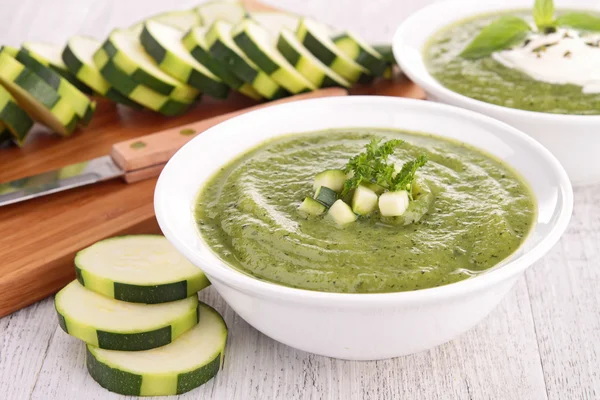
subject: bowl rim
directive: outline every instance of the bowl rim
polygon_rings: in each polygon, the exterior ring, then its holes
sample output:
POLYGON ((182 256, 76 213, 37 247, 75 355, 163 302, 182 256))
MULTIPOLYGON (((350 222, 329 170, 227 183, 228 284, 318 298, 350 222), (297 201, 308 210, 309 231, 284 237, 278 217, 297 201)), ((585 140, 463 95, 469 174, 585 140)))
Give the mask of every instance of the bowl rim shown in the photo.
MULTIPOLYGON (((413 107, 422 107, 433 113, 439 110, 454 113, 457 118, 467 118, 487 125, 517 137, 531 146, 547 161, 557 179, 556 183, 562 202, 556 206, 558 214, 550 231, 532 248, 513 259, 493 267, 486 272, 478 276, 442 286, 412 291, 379 293, 345 293, 316 291, 291 287, 260 280, 236 270, 218 257, 197 231, 194 240, 199 240, 211 251, 209 258, 199 254, 190 244, 191 240, 182 240, 183 235, 172 228, 169 219, 169 213, 174 209, 166 204, 171 196, 166 188, 168 175, 177 174, 179 158, 185 157, 183 149, 193 146, 199 137, 194 138, 175 154, 163 169, 156 185, 154 200, 154 207, 159 225, 166 238, 187 258, 206 273, 209 278, 214 278, 226 285, 256 297, 264 297, 298 303, 324 304, 323 300, 336 303, 368 306, 373 304, 398 305, 419 302, 423 303, 456 297, 482 290, 516 276, 530 266, 548 252, 558 241, 564 232, 570 220, 573 207, 573 193, 571 184, 566 172, 560 163, 546 148, 526 134, 507 124, 482 114, 450 105, 413 99, 384 96, 343 96, 302 100, 255 110, 221 123, 205 131, 202 135, 215 134, 227 128, 231 121, 236 120, 260 113, 269 113, 281 108, 296 107, 297 104, 307 102, 322 102, 324 107, 330 102, 358 102, 367 100, 376 106, 379 101, 395 102, 399 106, 407 104, 413 107)), ((519 248, 526 244, 526 239, 519 248)), ((193 208, 189 212, 193 214, 193 208)))
MULTIPOLYGON (((421 31, 428 21, 427 16, 433 13, 438 14, 442 8, 446 11, 450 8, 459 9, 473 5, 483 5, 487 10, 481 10, 467 17, 463 16, 454 18, 445 25, 436 27, 435 33, 461 20, 490 12, 515 10, 515 4, 499 0, 494 0, 483 3, 477 0, 446 0, 433 3, 415 12, 402 22, 395 32, 392 42, 393 54, 401 69, 411 80, 428 92, 449 98, 462 106, 476 110, 487 109, 496 115, 500 113, 517 118, 533 118, 547 122, 586 123, 600 122, 600 115, 587 115, 559 114, 517 109, 486 102, 472 98, 451 90, 442 85, 436 78, 432 76, 426 68, 422 71, 405 58, 405 48, 409 46, 404 43, 405 35, 413 35, 421 31)), ((567 6, 571 9, 591 9, 591 7, 583 7, 577 4, 567 6)), ((423 59, 423 46, 419 51, 420 58, 423 59)), ((430 35, 425 38, 425 43, 432 37, 430 35)), ((527 6, 524 1, 523 7, 527 6)))

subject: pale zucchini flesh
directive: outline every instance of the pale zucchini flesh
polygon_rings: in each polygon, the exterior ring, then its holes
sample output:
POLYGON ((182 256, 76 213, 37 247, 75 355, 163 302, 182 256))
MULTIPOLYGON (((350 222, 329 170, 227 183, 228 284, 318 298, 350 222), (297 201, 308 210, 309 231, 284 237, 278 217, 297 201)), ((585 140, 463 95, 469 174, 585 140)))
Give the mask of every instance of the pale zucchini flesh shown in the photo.
POLYGON ((138 35, 141 33, 145 22, 150 21, 155 21, 178 29, 183 32, 187 32, 193 27, 201 25, 201 20, 199 15, 193 10, 178 10, 174 11, 169 11, 150 17, 131 26, 128 30, 138 35))
POLYGON ((344 184, 347 179, 347 174, 342 170, 332 169, 323 171, 315 176, 315 179, 313 185, 313 189, 316 190, 322 186, 329 188, 334 191, 339 193, 342 191, 344 184))
POLYGON ((315 21, 303 17, 297 29, 296 35, 300 42, 317 58, 322 62, 351 83, 365 83, 371 80, 370 72, 350 58, 337 48, 329 36, 330 32, 325 26, 315 21))
POLYGON ((155 62, 146 52, 140 42, 139 37, 125 30, 114 30, 109 37, 104 43, 102 47, 111 59, 113 63, 129 76, 135 82, 164 95, 168 95, 176 100, 187 103, 192 103, 197 97, 199 93, 197 89, 191 87, 165 73, 157 66, 155 62))
POLYGON ((161 235, 132 235, 105 239, 77 253, 75 260, 76 276, 81 285, 104 296, 128 302, 153 304, 185 299, 211 284, 202 271, 187 260, 161 235))
POLYGON ((357 218, 357 216, 347 204, 343 200, 339 199, 330 207, 328 213, 337 224, 341 226, 354 222, 357 218))
POLYGON ((362 215, 367 215, 373 212, 377 208, 378 202, 378 195, 372 190, 364 186, 358 186, 355 190, 352 199, 352 209, 355 214, 362 215))
POLYGON ((217 76, 232 89, 237 91, 247 96, 256 100, 262 99, 262 97, 253 87, 236 76, 229 68, 226 64, 212 56, 205 40, 206 28, 199 28, 198 27, 190 30, 182 39, 182 43, 191 55, 193 57, 217 76))
POLYGON ((231 25, 222 21, 216 21, 207 32, 206 38, 206 42, 212 56, 228 66, 233 73, 239 78, 253 86, 256 91, 266 98, 271 100, 287 96, 290 94, 275 82, 275 81, 259 68, 250 60, 245 55, 234 42, 231 36, 231 25))
POLYGON ((55 298, 55 306, 61 328, 67 333, 91 345, 106 349, 130 351, 146 350, 168 344, 197 324, 198 320, 198 300, 195 295, 181 300, 157 304, 146 304, 125 302, 109 298, 87 289, 75 280, 58 292, 55 298))
POLYGON ((100 47, 102 43, 94 38, 83 36, 73 36, 68 42, 62 54, 62 58, 66 66, 73 75, 79 80, 91 88, 98 94, 118 103, 135 108, 142 108, 139 104, 129 99, 113 88, 106 80, 95 65, 93 59, 93 55, 100 47))
POLYGON ((283 29, 288 30, 295 31, 298 27, 301 17, 297 15, 288 12, 270 11, 260 11, 256 12, 249 12, 248 17, 260 24, 263 28, 267 30, 270 35, 276 38, 283 29))
POLYGON ((217 21, 223 21, 231 24, 235 24, 244 19, 246 13, 246 9, 241 1, 233 1, 213 0, 204 3, 196 7, 196 11, 200 18, 202 25, 206 26, 210 26, 217 21))
POLYGON ((7 90, 0 86, 0 142, 12 139, 20 146, 24 143, 33 125, 33 121, 28 115, 16 102, 12 96, 7 90))
POLYGON ((327 210, 326 206, 322 204, 316 200, 310 197, 306 197, 302 203, 299 207, 299 210, 309 215, 315 215, 315 216, 323 214, 327 210))
POLYGON ((277 48, 283 57, 300 73, 314 85, 319 88, 336 87, 343 87, 347 88, 351 86, 349 82, 320 61, 302 45, 293 32, 287 29, 282 29, 277 40, 277 48))
POLYGON ((3 51, 0 55, 0 81, 16 100, 19 105, 35 120, 47 126, 54 131, 64 136, 70 135, 76 128, 78 117, 70 104, 36 74, 7 53, 3 51))
POLYGON ((172 116, 181 114, 187 111, 190 105, 161 94, 136 82, 116 65, 104 50, 101 47, 94 55, 94 62, 104 78, 118 91, 132 100, 152 110, 168 116, 172 116))
POLYGON ((155 60, 159 67, 168 74, 181 81, 185 82, 191 86, 212 97, 219 98, 226 98, 229 90, 227 85, 219 78, 203 65, 198 62, 187 50, 182 43, 183 33, 175 28, 153 21, 147 21, 144 25, 140 38, 141 43, 148 54, 155 60))
POLYGON ((281 86, 290 92, 296 94, 316 90, 316 87, 294 68, 279 52, 275 47, 274 38, 270 37, 269 33, 256 22, 251 19, 245 19, 234 29, 233 36, 234 41, 247 57, 281 86))
POLYGON ((209 381, 219 372, 223 363, 227 334, 227 327, 221 316, 210 306, 200 302, 199 306, 200 322, 173 342, 163 347, 144 351, 130 352, 99 349, 99 348, 87 345, 86 364, 91 377, 103 387, 113 392, 125 395, 140 396, 175 395, 187 392, 209 381))

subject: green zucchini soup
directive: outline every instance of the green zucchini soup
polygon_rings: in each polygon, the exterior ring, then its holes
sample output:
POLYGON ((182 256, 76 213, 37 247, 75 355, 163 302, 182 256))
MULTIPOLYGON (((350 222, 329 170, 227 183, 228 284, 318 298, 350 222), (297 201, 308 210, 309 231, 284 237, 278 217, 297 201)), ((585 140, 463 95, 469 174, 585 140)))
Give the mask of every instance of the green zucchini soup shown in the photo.
POLYGON ((475 16, 446 27, 433 35, 424 49, 424 59, 429 73, 445 87, 455 92, 480 101, 511 108, 539 112, 561 114, 600 115, 600 76, 597 72, 600 68, 600 14, 562 10, 555 13, 553 6, 545 17, 546 23, 537 25, 533 22, 544 18, 529 10, 519 10, 475 16))
POLYGON ((259 279, 291 287, 328 292, 361 293, 399 292, 440 286, 475 276, 497 264, 517 250, 531 229, 536 213, 535 198, 524 181, 509 167, 493 157, 472 147, 433 135, 383 129, 348 128, 283 136, 259 145, 222 168, 204 184, 199 193, 195 213, 200 234, 215 254, 233 268, 259 279))

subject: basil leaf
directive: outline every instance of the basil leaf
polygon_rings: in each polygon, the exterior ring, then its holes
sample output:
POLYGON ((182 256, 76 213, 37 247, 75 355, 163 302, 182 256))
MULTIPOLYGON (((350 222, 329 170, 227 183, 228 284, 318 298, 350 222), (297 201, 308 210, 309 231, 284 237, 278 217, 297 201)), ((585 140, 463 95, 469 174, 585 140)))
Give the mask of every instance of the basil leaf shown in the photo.
POLYGON ((538 29, 543 30, 543 28, 553 25, 554 15, 555 10, 553 0, 535 0, 533 11, 533 17, 538 29))
POLYGON ((528 23, 521 18, 512 16, 505 16, 496 20, 482 30, 460 54, 463 58, 472 59, 482 58, 490 55, 496 51, 505 49, 521 41, 531 29, 528 23))
POLYGON ((580 12, 570 12, 572 13, 567 13, 557 18, 556 23, 559 26, 566 26, 577 29, 589 31, 600 31, 600 18, 586 13, 580 12))

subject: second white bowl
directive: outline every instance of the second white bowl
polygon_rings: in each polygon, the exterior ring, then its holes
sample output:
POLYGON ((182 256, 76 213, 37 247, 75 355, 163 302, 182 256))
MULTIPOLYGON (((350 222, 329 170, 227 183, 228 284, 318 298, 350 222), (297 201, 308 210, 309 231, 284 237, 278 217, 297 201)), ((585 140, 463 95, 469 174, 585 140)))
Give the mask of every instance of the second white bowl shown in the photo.
MULTIPOLYGON (((395 57, 404 73, 426 91, 428 99, 454 105, 488 115, 511 125, 530 135, 550 150, 564 166, 574 185, 600 183, 600 116, 563 115, 520 110, 487 103, 470 98, 445 88, 428 72, 423 57, 424 48, 431 37, 442 28, 464 19, 482 14, 517 9, 531 9, 534 0, 448 0, 435 3, 418 11, 403 22, 396 32, 393 41, 393 49, 395 57)), ((592 0, 558 0, 556 6, 562 8, 600 11, 599 2, 592 0)))

